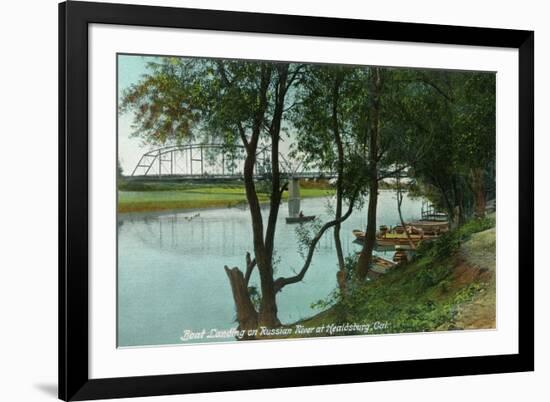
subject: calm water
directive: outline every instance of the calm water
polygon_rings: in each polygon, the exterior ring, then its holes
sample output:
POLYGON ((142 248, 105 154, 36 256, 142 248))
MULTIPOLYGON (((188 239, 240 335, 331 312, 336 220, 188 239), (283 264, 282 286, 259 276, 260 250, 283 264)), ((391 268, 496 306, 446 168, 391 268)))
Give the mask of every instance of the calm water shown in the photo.
MULTIPOLYGON (((184 330, 225 329, 236 327, 234 307, 230 286, 223 266, 243 268, 246 250, 252 252, 252 237, 249 211, 232 208, 173 213, 119 214, 118 238, 118 346, 178 344, 184 330)), ((320 241, 317 252, 303 282, 285 287, 277 296, 280 322, 291 323, 316 313, 309 305, 324 298, 335 288, 337 264, 332 233, 329 229, 320 241)), ((287 276, 300 269, 303 261, 298 252, 295 229, 296 225, 286 225, 287 207, 285 203, 280 210, 276 236, 277 276, 287 276)), ((341 237, 345 255, 361 250, 353 241, 352 229, 364 229, 366 225, 366 204, 364 209, 355 211, 342 226, 341 237)), ((380 191, 377 224, 395 225, 399 221, 394 191, 380 191)), ((306 215, 315 214, 324 221, 330 219, 326 198, 304 199, 301 206, 306 215)), ((404 198, 402 209, 405 220, 419 218, 422 200, 404 198)), ((257 269, 251 280, 251 285, 258 285, 257 269)), ((264 219, 268 215, 264 209, 264 219)))

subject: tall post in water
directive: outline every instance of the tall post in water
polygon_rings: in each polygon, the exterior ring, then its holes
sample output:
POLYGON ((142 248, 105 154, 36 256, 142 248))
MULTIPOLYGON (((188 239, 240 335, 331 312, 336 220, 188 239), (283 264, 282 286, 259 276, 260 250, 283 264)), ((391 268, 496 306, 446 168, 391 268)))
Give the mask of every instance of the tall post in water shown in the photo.
POLYGON ((300 196, 299 179, 295 178, 291 178, 289 184, 288 195, 289 193, 288 200, 288 207, 289 217, 298 217, 300 210, 300 196))

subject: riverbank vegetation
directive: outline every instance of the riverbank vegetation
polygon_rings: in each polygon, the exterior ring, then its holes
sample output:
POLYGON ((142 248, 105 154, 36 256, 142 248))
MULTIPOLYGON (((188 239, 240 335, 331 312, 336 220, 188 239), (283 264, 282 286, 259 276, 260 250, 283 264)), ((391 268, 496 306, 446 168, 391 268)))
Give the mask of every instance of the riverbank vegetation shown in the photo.
MULTIPOLYGON (((495 284, 495 257, 496 237, 494 216, 482 219, 474 219, 435 241, 424 243, 419 249, 414 261, 401 265, 375 281, 355 282, 355 286, 349 288, 346 295, 336 291, 329 297, 316 303, 315 307, 323 310, 319 314, 295 324, 309 328, 314 328, 335 324, 339 325, 347 323, 370 324, 372 332, 395 333, 482 328, 495 328, 495 305, 496 301, 495 284), (385 324, 377 331, 374 324, 378 322, 385 324)), ((347 268, 352 276, 356 265, 353 259, 348 261, 347 268)), ((310 332, 311 336, 315 336, 315 332, 310 332)))
MULTIPOLYGON (((223 146, 223 152, 232 155, 237 148, 245 150, 242 172, 243 188, 209 188, 127 193, 121 191, 119 208, 168 207, 223 204, 246 201, 253 240, 249 250, 243 250, 243 266, 225 269, 232 291, 239 329, 271 328, 280 327, 276 298, 286 286, 299 284, 312 266, 319 241, 327 233, 332 233, 338 262, 335 271, 335 291, 343 297, 331 310, 338 320, 368 319, 387 320, 391 317, 398 331, 419 331, 436 328, 448 321, 454 305, 473 296, 479 289, 454 290, 450 279, 456 269, 455 253, 474 228, 484 227, 486 199, 494 197, 495 167, 495 73, 434 70, 192 58, 160 57, 149 63, 149 73, 125 91, 121 99, 120 113, 132 112, 134 119, 134 135, 150 145, 180 144, 191 140, 223 146), (399 267, 379 281, 367 282, 377 242, 378 193, 382 185, 391 178, 398 183, 406 177, 408 189, 430 200, 438 210, 444 211, 450 222, 451 231, 432 243, 424 242, 416 252, 419 259, 412 264, 399 267), (299 159, 308 168, 333 172, 335 206, 328 220, 314 223, 311 234, 301 236, 303 263, 291 276, 276 276, 276 228, 281 204, 289 183, 289 175, 282 172, 283 158, 299 159), (340 235, 341 225, 364 202, 367 206, 365 234, 359 256, 344 256, 340 235), (269 148, 269 158, 261 164, 264 180, 258 180, 258 154, 269 148), (253 270, 259 273, 259 286, 252 286, 250 280, 253 270), (287 144, 286 156, 281 157, 282 143, 287 144)), ((326 190, 304 188, 302 195, 315 194, 326 190)))
MULTIPOLYGON (((243 184, 238 182, 214 183, 199 183, 159 181, 126 181, 119 184, 117 211, 121 213, 195 209, 214 208, 227 208, 243 206, 247 205, 245 188, 243 184)), ((335 190, 326 182, 301 181, 301 198, 325 197, 333 195, 335 190)), ((269 194, 258 192, 258 198, 261 203, 269 203, 269 194)), ((285 191, 281 200, 286 200, 289 196, 285 191)))

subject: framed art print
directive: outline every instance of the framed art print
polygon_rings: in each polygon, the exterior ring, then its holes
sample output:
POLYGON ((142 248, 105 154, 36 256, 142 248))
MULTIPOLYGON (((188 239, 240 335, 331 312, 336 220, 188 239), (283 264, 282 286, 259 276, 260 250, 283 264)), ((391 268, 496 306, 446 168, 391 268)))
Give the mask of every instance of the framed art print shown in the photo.
POLYGON ((60 197, 59 398, 77 400, 534 370, 533 265, 533 32, 526 31, 80 2, 59 4, 60 54, 60 197))

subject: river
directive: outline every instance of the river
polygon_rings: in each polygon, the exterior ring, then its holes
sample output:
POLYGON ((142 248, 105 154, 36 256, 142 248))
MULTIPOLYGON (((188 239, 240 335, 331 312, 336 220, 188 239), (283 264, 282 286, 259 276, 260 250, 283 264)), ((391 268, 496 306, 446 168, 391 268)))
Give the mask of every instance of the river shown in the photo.
MULTIPOLYGON (((181 344, 180 338, 184 330, 199 331, 212 328, 225 329, 236 327, 234 306, 229 282, 224 270, 224 265, 243 269, 246 251, 252 252, 252 237, 249 210, 233 208, 178 212, 118 214, 118 346, 133 346, 181 344)), ((284 323, 291 323, 317 313, 311 304, 328 296, 336 286, 337 262, 332 233, 329 229, 320 241, 311 266, 303 282, 287 286, 277 296, 279 319, 284 323)), ((298 251, 296 225, 286 225, 287 205, 283 204, 280 209, 275 240, 276 258, 276 276, 288 276, 301 268, 303 260, 298 251)), ((353 242, 352 228, 364 230, 366 226, 366 204, 362 210, 356 210, 342 226, 341 236, 344 253, 348 255, 360 250, 360 246, 353 242)), ((394 191, 384 190, 379 194, 377 224, 395 225, 399 222, 394 191)), ((301 208, 306 215, 317 215, 323 222, 330 219, 327 198, 311 198, 302 200, 301 208)), ((405 197, 401 206, 405 220, 419 218, 422 199, 405 197)), ((259 283, 256 269, 251 279, 251 286, 259 283)), ((391 254, 380 254, 391 259, 391 254)), ((266 220, 267 209, 262 212, 266 220)), ((222 342, 228 339, 215 339, 222 342)))

